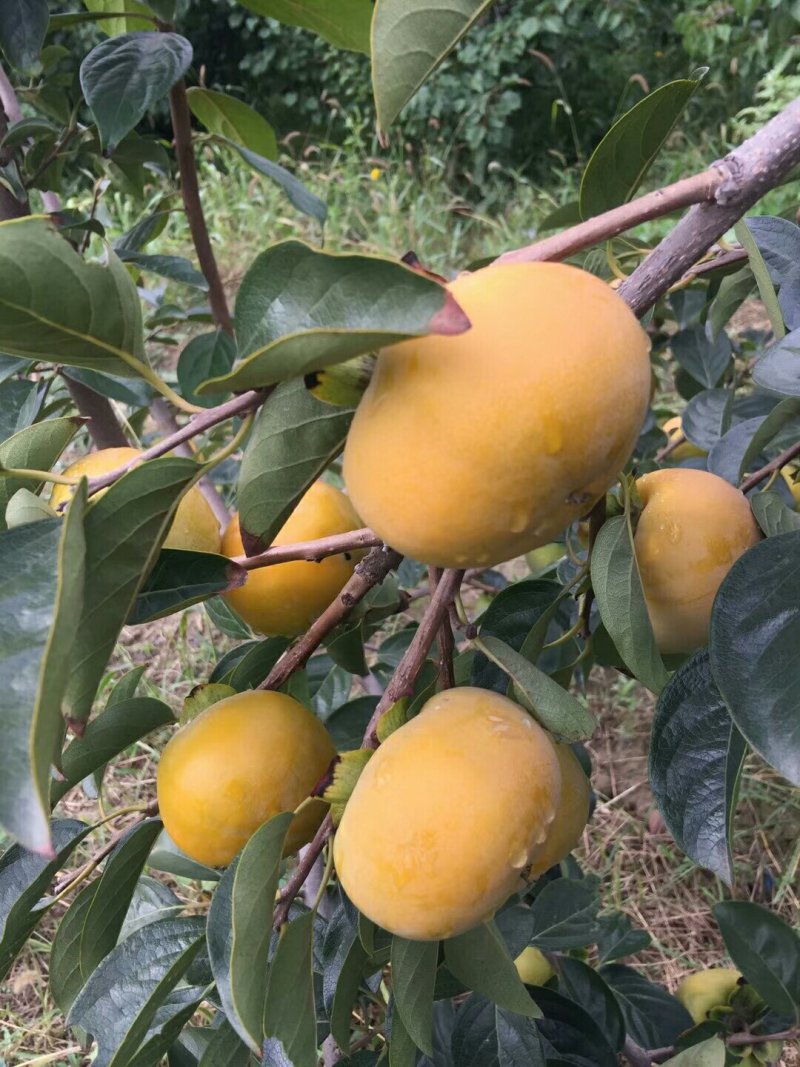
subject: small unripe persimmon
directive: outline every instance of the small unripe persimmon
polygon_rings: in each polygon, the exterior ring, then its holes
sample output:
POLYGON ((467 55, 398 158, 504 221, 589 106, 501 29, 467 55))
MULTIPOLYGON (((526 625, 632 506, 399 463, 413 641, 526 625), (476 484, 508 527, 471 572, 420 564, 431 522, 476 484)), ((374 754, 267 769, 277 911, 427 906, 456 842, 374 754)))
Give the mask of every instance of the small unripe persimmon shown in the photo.
POLYGON ((658 647, 662 653, 683 653, 693 651, 707 644, 712 605, 718 589, 734 562, 761 538, 748 502, 739 490, 715 474, 686 468, 669 468, 655 471, 638 478, 636 487, 643 504, 634 539, 635 551, 649 614, 658 647))
MULTIPOLYGON (((669 452, 669 458, 676 463, 684 459, 707 456, 707 452, 692 443, 688 439, 684 440, 669 452)), ((684 436, 681 416, 674 416, 663 424, 662 428, 668 439, 668 444, 684 436)))
POLYGON ((584 516, 613 483, 634 448, 647 409, 651 382, 648 338, 627 305, 601 279, 572 266, 547 262, 498 265, 460 276, 447 287, 471 321, 471 328, 457 336, 429 335, 383 349, 349 432, 344 457, 344 479, 358 513, 391 547, 422 562, 447 567, 486 566, 515 557, 550 542, 572 522, 584 516))
MULTIPOLYGON (((296 635, 304 632, 334 599, 351 576, 364 552, 355 551, 328 557, 318 562, 293 561, 249 571, 244 585, 225 594, 228 603, 253 629, 266 635, 296 635)), ((317 539, 357 529, 362 525, 347 496, 334 487, 322 481, 318 481, 309 488, 271 543, 276 546, 317 539)), ((223 537, 222 553, 232 557, 244 554, 238 515, 234 515, 223 537)))
POLYGON ((681 981, 676 991, 676 997, 687 1010, 696 1024, 703 1023, 713 1009, 727 1005, 741 978, 741 972, 732 968, 709 968, 697 972, 688 976, 681 981))
POLYGON ((795 509, 800 508, 800 471, 796 470, 791 471, 785 467, 781 472, 784 481, 791 493, 794 500, 795 509))
POLYGON ((566 744, 554 744, 561 774, 561 791, 556 813, 542 848, 531 867, 530 877, 535 878, 563 860, 578 844, 588 819, 591 796, 591 789, 589 781, 572 749, 566 744))
POLYGON ((527 946, 515 961, 515 966, 520 977, 525 984, 530 985, 542 986, 546 984, 555 972, 547 959, 540 950, 532 946, 527 946))
POLYGON ((412 940, 434 940, 454 936, 491 917, 514 891, 525 889, 527 870, 540 851, 557 811, 561 772, 551 740, 533 718, 504 696, 472 686, 447 690, 431 698, 416 717, 390 735, 367 764, 347 804, 334 841, 334 859, 339 880, 356 907, 384 929, 412 940))
MULTIPOLYGON (((178 506, 164 544, 164 548, 216 553, 220 551, 221 536, 219 523, 213 511, 198 487, 194 485, 183 497, 178 506)), ((63 473, 75 477, 97 478, 114 470, 141 455, 141 450, 127 447, 117 447, 90 452, 69 466, 63 473)), ((73 491, 72 486, 55 484, 50 497, 50 505, 56 509, 71 498, 73 491)), ((101 490, 90 498, 95 501, 107 491, 101 490)))
MULTIPOLYGON (((248 691, 224 699, 205 710, 176 734, 165 747, 158 766, 157 787, 160 814, 168 833, 179 848, 196 861, 211 866, 226 866, 256 830, 275 815, 296 809, 322 778, 336 752, 324 725, 306 708, 288 695, 270 691, 248 691)), ((312 838, 326 811, 324 803, 313 803, 298 815, 290 826, 285 852, 295 851, 312 838)))

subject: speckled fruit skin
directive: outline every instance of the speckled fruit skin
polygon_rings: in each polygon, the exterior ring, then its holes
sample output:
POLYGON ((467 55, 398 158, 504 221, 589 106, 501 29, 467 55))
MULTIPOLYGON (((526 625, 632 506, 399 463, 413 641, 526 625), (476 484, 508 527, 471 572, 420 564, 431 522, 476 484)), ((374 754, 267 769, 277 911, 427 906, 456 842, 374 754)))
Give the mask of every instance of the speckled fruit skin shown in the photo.
MULTIPOLYGON (((685 439, 669 453, 670 460, 677 463, 684 459, 707 456, 707 452, 685 439)), ((663 424, 662 428, 668 439, 669 444, 677 438, 683 436, 681 416, 674 416, 663 424)))
MULTIPOLYGON (((292 698, 276 692, 250 691, 227 698, 210 707, 178 732, 165 746, 158 765, 157 788, 160 814, 169 835, 187 855, 209 866, 226 866, 257 828, 278 813, 296 809, 325 773, 336 751, 322 723, 307 709, 292 698)), ((286 853, 295 851, 312 838, 327 809, 321 804, 312 806, 292 823, 287 840, 286 853)))
POLYGON ((711 609, 718 589, 734 562, 761 537, 747 500, 739 490, 718 476, 708 472, 681 468, 654 471, 639 478, 636 487, 644 506, 638 521, 634 544, 649 614, 659 650, 663 653, 690 652, 707 645, 711 609))
POLYGON ((554 972, 549 962, 540 950, 532 946, 528 946, 515 960, 515 966, 520 977, 525 984, 530 985, 543 986, 552 976, 554 972))
POLYGON ((517 705, 499 694, 471 687, 449 689, 429 699, 418 716, 389 736, 368 763, 348 803, 334 841, 334 861, 341 884, 356 907, 384 929, 412 940, 431 940, 452 937, 490 917, 512 892, 523 889, 525 872, 543 843, 558 806, 561 775, 553 746, 543 729, 517 705))
POLYGON ((554 744, 561 774, 561 785, 560 798, 554 819, 543 846, 531 868, 530 875, 534 879, 563 860, 577 845, 588 820, 591 795, 590 784, 577 758, 569 746, 564 744, 554 744))
POLYGON ((688 976, 681 981, 676 991, 676 997, 687 1010, 696 1024, 703 1022, 712 1009, 727 1004, 741 976, 740 971, 730 968, 709 968, 688 976))
POLYGON ((471 328, 459 336, 429 336, 404 342, 382 351, 349 433, 344 456, 344 479, 358 513, 391 547, 424 563, 457 568, 489 565, 515 557, 551 541, 572 522, 584 516, 612 484, 631 453, 647 410, 651 379, 648 338, 625 303, 603 281, 575 267, 551 263, 521 263, 487 268, 458 277, 448 288, 471 320, 471 328))
MULTIPOLYGON (((333 600, 350 577, 363 552, 358 551, 329 557, 319 562, 296 561, 249 571, 245 585, 224 595, 231 606, 253 629, 266 635, 296 635, 304 632, 333 600)), ((316 539, 357 529, 362 525, 347 496, 331 485, 319 480, 310 487, 272 542, 275 546, 316 539)), ((222 552, 229 556, 241 555, 244 551, 239 529, 238 515, 234 515, 224 534, 222 552)))
MULTIPOLYGON (((182 497, 163 547, 167 548, 215 553, 220 551, 221 540, 220 525, 211 508, 198 487, 194 486, 182 497)), ((121 447, 105 449, 89 453, 68 467, 64 473, 71 476, 92 478, 101 476, 119 467, 140 455, 141 451, 133 448, 121 447)), ((68 500, 73 492, 71 486, 54 484, 49 504, 54 508, 68 500)), ((98 499, 107 490, 100 490, 92 499, 98 499)))

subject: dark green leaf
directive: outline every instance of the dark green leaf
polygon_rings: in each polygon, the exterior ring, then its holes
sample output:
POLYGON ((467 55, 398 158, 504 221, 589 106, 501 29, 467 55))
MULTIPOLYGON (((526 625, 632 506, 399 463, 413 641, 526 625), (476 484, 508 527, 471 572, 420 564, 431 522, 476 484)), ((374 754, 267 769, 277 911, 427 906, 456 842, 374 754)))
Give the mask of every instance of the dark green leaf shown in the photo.
POLYGON ((510 647, 495 637, 482 637, 475 646, 493 662, 508 674, 514 684, 515 698, 532 712, 536 719, 559 739, 566 741, 590 739, 596 727, 595 719, 590 711, 555 681, 510 647))
POLYGON ((544 1067, 545 1058, 536 1022, 529 1018, 504 1010, 477 994, 472 994, 458 1010, 452 1035, 452 1057, 453 1067, 544 1067))
POLYGON ((98 126, 103 147, 110 153, 155 103, 162 99, 188 68, 192 59, 192 46, 186 39, 175 33, 137 32, 111 38, 96 46, 81 63, 80 74, 81 88, 98 126))
POLYGON ((347 751, 359 747, 364 734, 378 701, 378 697, 362 696, 343 704, 324 721, 338 751, 347 751))
POLYGON ((379 126, 382 131, 388 130, 406 104, 480 16, 491 5, 492 0, 380 0, 373 17, 372 34, 372 58, 373 86, 379 126))
POLYGON ((52 858, 45 858, 27 850, 20 845, 11 845, 0 858, 0 978, 5 977, 16 955, 49 907, 40 903, 51 882, 75 848, 92 829, 78 820, 56 820, 51 825, 52 858))
MULTIPOLYGON (((23 429, 0 444, 0 469, 7 468, 49 470, 74 436, 81 425, 81 420, 73 417, 47 419, 23 429)), ((34 479, 0 476, 0 531, 6 528, 5 517, 6 506, 13 495, 22 487, 36 493, 42 484, 34 479)))
POLYGON ((800 328, 796 328, 780 340, 763 354, 754 364, 752 374, 754 384, 774 394, 793 397, 800 396, 800 328))
POLYGON ((85 980, 80 967, 80 945, 87 914, 100 883, 99 879, 85 886, 75 898, 61 920, 52 943, 48 969, 49 982, 54 1001, 63 1012, 67 1012, 83 985, 85 980))
POLYGON ((800 398, 788 398, 775 405, 764 418, 746 420, 735 425, 709 455, 709 470, 713 470, 733 483, 737 484, 770 442, 788 428, 793 438, 795 432, 800 432, 800 398))
POLYGON ((800 529, 800 514, 787 505, 777 491, 765 491, 753 494, 750 498, 751 507, 755 518, 765 535, 769 537, 800 529))
POLYGON ((433 1014, 433 993, 438 963, 439 943, 434 941, 412 941, 396 936, 392 940, 391 956, 392 974, 392 986, 395 999, 395 1014, 401 1017, 406 1031, 415 1045, 429 1056, 433 1055, 432 1040, 433 1014))
POLYGON ((151 255, 129 250, 117 248, 117 253, 122 262, 130 264, 145 273, 152 273, 178 283, 203 291, 208 291, 208 283, 203 274, 193 266, 189 260, 183 257, 168 255, 151 255))
POLYGON ((691 1016, 681 1004, 662 987, 649 981, 633 969, 622 964, 614 963, 602 967, 599 973, 615 995, 624 1019, 627 1032, 643 1048, 654 1048, 673 1044, 679 1034, 692 1026, 691 1016))
POLYGON ((435 333, 449 334, 463 332, 470 323, 441 284, 394 260, 357 254, 337 254, 317 250, 293 239, 275 245, 258 255, 242 280, 236 302, 235 316, 238 345, 242 358, 228 375, 209 380, 198 392, 223 392, 262 387, 305 374, 413 336, 435 333))
POLYGON ((727 949, 734 963, 748 981, 774 1011, 800 1022, 800 936, 784 921, 764 907, 749 901, 723 901, 712 907, 727 949))
POLYGON ((256 418, 240 469, 238 489, 239 518, 242 529, 265 545, 270 543, 304 493, 341 450, 353 415, 352 411, 323 403, 311 396, 300 379, 281 384, 269 397, 256 418))
POLYGON ((625 1038, 625 1024, 617 1000, 600 973, 582 961, 565 956, 558 956, 554 967, 558 976, 559 992, 573 1000, 583 1008, 595 1021, 615 1051, 621 1051, 625 1038))
POLYGON ((119 633, 163 541, 180 498, 197 476, 199 468, 193 460, 180 457, 164 457, 136 467, 118 480, 88 509, 84 523, 87 561, 82 614, 73 623, 76 633, 75 647, 65 699, 65 711, 75 719, 88 718, 96 690, 119 633))
POLYGON ((717 1035, 691 1046, 665 1062, 665 1066, 670 1065, 674 1067, 724 1067, 726 1060, 726 1050, 724 1042, 717 1035))
POLYGON ((491 922, 486 922, 465 933, 444 942, 445 961, 449 970, 469 988, 488 997, 498 1006, 533 1019, 540 1015, 539 1009, 530 997, 498 932, 491 922))
POLYGON ((710 310, 708 320, 712 339, 716 337, 753 290, 755 282, 750 266, 746 266, 734 274, 726 275, 722 280, 710 310))
POLYGON ((293 817, 291 813, 283 813, 273 818, 254 833, 237 858, 223 874, 212 901, 208 919, 208 946, 213 974, 226 1017, 241 1038, 253 1051, 259 1051, 263 1040, 262 1020, 267 982, 268 958, 272 928, 271 918, 286 834, 293 817))
POLYGON ((100 371, 73 367, 64 370, 64 376, 85 385, 96 393, 119 401, 135 408, 149 407, 154 395, 153 389, 144 379, 127 378, 106 374, 100 371))
POLYGON ((242 101, 227 94, 199 87, 192 87, 187 92, 188 103, 193 114, 209 132, 220 135, 267 159, 275 160, 277 156, 277 143, 274 129, 257 111, 242 101))
POLYGON ((500 910, 494 917, 494 923, 507 948, 512 959, 516 959, 528 945, 533 934, 534 924, 534 917, 530 908, 520 905, 512 904, 500 910))
POLYGON ((756 243, 774 284, 781 285, 794 274, 800 261, 800 227, 793 221, 779 217, 763 216, 747 218, 746 224, 756 243))
POLYGON ((233 142, 224 140, 223 143, 236 150, 244 161, 261 175, 267 178, 282 189, 292 204, 302 213, 324 224, 327 217, 326 203, 313 193, 294 175, 284 167, 261 155, 233 142))
POLYGON ((580 194, 580 207, 583 219, 597 215, 629 201, 635 194, 686 106, 700 84, 699 79, 681 79, 668 83, 651 93, 622 116, 606 134, 590 158, 583 175, 580 194))
POLYGON ((323 973, 322 984, 323 1004, 328 1015, 331 1034, 341 1049, 349 1048, 352 1012, 368 959, 368 954, 359 938, 357 913, 349 901, 343 899, 332 915, 325 930, 322 952, 323 973))
POLYGON ((127 620, 127 625, 137 625, 156 620, 182 610, 211 596, 243 585, 247 577, 247 572, 228 558, 219 554, 172 549, 162 549, 152 570, 137 596, 127 620))
POLYGON ((697 381, 708 389, 714 389, 731 363, 732 351, 730 340, 724 330, 719 331, 714 340, 709 340, 703 327, 698 324, 678 332, 671 339, 670 344, 673 355, 680 365, 697 381))
POLYGON ((538 225, 538 232, 541 233, 574 225, 582 221, 582 218, 578 201, 569 201, 549 213, 538 225))
POLYGON ((177 366, 177 377, 182 394, 187 400, 205 407, 213 406, 219 402, 219 397, 199 397, 196 392, 197 386, 210 377, 223 376, 229 372, 236 358, 236 344, 232 337, 220 329, 213 332, 201 334, 191 339, 182 349, 177 366))
POLYGON ((649 759, 651 788, 666 824, 679 847, 698 864, 712 871, 730 886, 733 876, 730 843, 739 776, 746 751, 744 740, 734 724, 711 674, 708 651, 700 651, 676 671, 661 694, 655 712, 649 759))
POLYGON ((648 947, 651 942, 650 934, 645 930, 632 928, 630 919, 625 913, 617 912, 600 917, 600 931, 597 940, 599 962, 609 963, 637 953, 648 947))
POLYGON ((701 449, 709 451, 715 446, 727 429, 730 421, 733 393, 725 389, 706 389, 692 397, 683 413, 681 427, 687 439, 701 449))
POLYGON ((668 676, 657 649, 645 601, 628 516, 622 515, 608 520, 601 528, 595 543, 591 559, 591 578, 601 618, 621 656, 635 677, 654 692, 659 693, 665 684, 668 676))
POLYGON ((134 697, 111 702, 105 711, 88 722, 83 737, 76 737, 64 751, 61 766, 64 778, 54 780, 50 786, 51 803, 55 804, 72 788, 138 740, 155 729, 175 722, 171 709, 163 702, 154 698, 134 697))
POLYGON ((284 927, 270 968, 264 1012, 264 1031, 267 1036, 280 1042, 293 1067, 317 1067, 317 1045, 312 958, 312 946, 314 922, 314 912, 307 912, 284 927))
POLYGON ((64 726, 60 710, 74 656, 75 619, 81 612, 85 551, 82 522, 86 493, 80 492, 75 495, 64 520, 49 519, 0 533, 0 571, 4 576, 0 593, 0 663, 10 683, 0 687, 0 717, 3 722, 3 743, 0 747, 0 822, 25 846, 46 856, 50 853, 49 818, 50 768, 62 743, 64 726))
POLYGON ((595 942, 599 933, 598 911, 600 903, 596 878, 576 880, 560 878, 545 885, 534 901, 532 907, 534 926, 531 943, 543 950, 563 950, 585 946, 595 942))
POLYGON ((0 383, 1 383, 18 373, 23 371, 30 366, 30 361, 24 359, 20 359, 0 353, 0 383))
POLYGON ((747 254, 749 265, 755 279, 761 300, 770 322, 775 339, 782 339, 786 332, 781 311, 774 284, 757 242, 754 238, 745 220, 742 219, 734 225, 734 233, 747 254))
POLYGON ((103 370, 125 377, 136 377, 138 372, 122 356, 142 364, 144 356, 141 310, 134 282, 115 254, 108 252, 108 265, 86 262, 61 235, 50 220, 37 217, 5 222, 0 229, 0 349, 17 356, 103 370))
POLYGON ((205 921, 197 916, 164 920, 151 924, 135 932, 113 950, 98 966, 74 1002, 68 1020, 71 1026, 79 1026, 95 1036, 98 1042, 98 1053, 94 1063, 98 1067, 116 1067, 129 1061, 145 1037, 157 1011, 182 977, 202 945, 205 921))
POLYGON ((185 1026, 196 1012, 207 990, 204 986, 192 985, 178 988, 168 995, 156 1012, 148 1029, 145 1040, 131 1060, 126 1060, 127 1067, 161 1067, 163 1057, 173 1045, 185 1026))
POLYGON ((548 988, 540 988, 536 990, 537 1000, 545 1016, 537 1024, 546 1053, 548 1067, 562 1061, 581 1067, 617 1067, 618 1059, 607 1038, 590 1015, 573 1001, 548 988))
POLYGON ((250 1052, 246 1044, 242 1042, 240 1038, 227 1020, 223 1020, 222 1024, 214 1030, 210 1040, 198 1063, 198 1067, 247 1067, 251 1062, 250 1052))
POLYGON ((33 73, 40 66, 40 55, 48 25, 49 15, 47 0, 0 0, 0 47, 10 65, 26 73, 33 73))
POLYGON ((0 384, 0 440, 4 441, 35 422, 40 406, 40 388, 35 381, 21 380, 12 380, 0 384))
POLYGON ((147 875, 143 875, 139 879, 135 887, 118 939, 123 940, 136 930, 162 919, 174 917, 183 910, 184 904, 165 884, 147 875))
MULTIPOLYGON (((214 626, 227 636, 240 640, 245 640, 252 637, 252 630, 229 606, 223 598, 214 597, 204 602, 204 608, 214 626)), ((212 676, 211 681, 216 680, 212 676)))
POLYGON ((800 724, 797 713, 797 693, 800 686, 800 661, 796 655, 800 643, 800 613, 796 610, 800 599, 800 530, 769 538, 754 546, 734 564, 724 580, 715 600, 711 622, 710 659, 713 676, 737 726, 746 739, 766 760, 795 785, 800 785, 800 724))
POLYGON ((329 0, 241 0, 244 6, 250 10, 293 26, 299 26, 312 31, 339 48, 368 53, 370 49, 369 29, 372 12, 371 0, 337 0, 335 9, 331 8, 329 0))
POLYGON ((254 643, 227 673, 223 676, 224 682, 238 692, 256 688, 266 677, 288 646, 289 642, 287 638, 275 637, 254 643))
POLYGON ((389 1067, 415 1067, 418 1053, 414 1042, 408 1032, 403 1019, 397 1009, 396 1002, 392 1001, 390 1005, 390 1012, 391 1026, 389 1036, 389 1050, 388 1059, 389 1067))
POLYGON ((162 831, 148 859, 148 866, 153 869, 166 872, 182 878, 199 881, 218 881, 220 877, 220 872, 191 859, 182 852, 174 843, 166 832, 162 831))

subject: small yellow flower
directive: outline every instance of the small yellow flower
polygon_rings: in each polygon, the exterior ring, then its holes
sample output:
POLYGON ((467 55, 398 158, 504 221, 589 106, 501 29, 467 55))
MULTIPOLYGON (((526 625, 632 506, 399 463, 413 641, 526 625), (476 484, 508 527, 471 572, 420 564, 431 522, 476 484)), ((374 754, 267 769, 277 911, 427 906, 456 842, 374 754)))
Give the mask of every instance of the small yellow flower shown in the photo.
POLYGON ((370 172, 370 179, 373 181, 378 181, 382 174, 381 168, 373 167, 370 172))

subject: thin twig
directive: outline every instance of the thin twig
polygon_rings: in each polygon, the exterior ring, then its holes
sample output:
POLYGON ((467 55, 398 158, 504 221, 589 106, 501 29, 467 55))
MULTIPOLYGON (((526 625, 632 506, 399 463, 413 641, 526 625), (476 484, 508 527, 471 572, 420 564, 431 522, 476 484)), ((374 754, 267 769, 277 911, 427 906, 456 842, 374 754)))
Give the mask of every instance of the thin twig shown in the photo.
POLYGON ((235 556, 232 560, 247 571, 290 561, 301 561, 318 562, 329 556, 358 549, 382 546, 382 540, 369 528, 363 528, 346 533, 333 535, 319 539, 272 547, 255 556, 235 556))
POLYGON ((763 467, 751 474, 743 480, 740 486, 741 491, 745 493, 772 475, 800 455, 800 441, 798 441, 777 456, 763 467))
POLYGON ((170 107, 174 139, 175 152, 181 179, 181 191, 186 215, 200 268, 209 285, 209 302, 216 325, 229 334, 233 334, 233 325, 222 282, 211 244, 201 202, 195 158, 192 143, 191 116, 185 83, 181 78, 170 91, 170 107))
POLYGON ((268 690, 280 688, 297 669, 301 668, 333 629, 339 624, 373 587, 381 583, 391 570, 397 567, 403 556, 384 546, 373 548, 356 567, 352 575, 337 597, 300 638, 288 649, 258 688, 268 690))
POLYGON ((800 1028, 794 1028, 779 1032, 768 1034, 753 1034, 741 1033, 732 1035, 728 1038, 726 1043, 731 1047, 740 1047, 757 1044, 762 1044, 774 1041, 786 1042, 800 1040, 800 1028))
POLYGON ((65 385, 78 412, 89 420, 87 428, 97 448, 128 447, 130 443, 126 437, 117 419, 110 401, 90 388, 66 375, 62 375, 65 385))
POLYGON ((637 1044, 633 1039, 627 1036, 624 1043, 622 1053, 631 1065, 631 1067, 651 1067, 653 1061, 650 1053, 637 1044))
POLYGON ((464 574, 464 570, 445 570, 415 634, 408 648, 401 659, 369 722, 364 736, 363 747, 378 748, 377 725, 384 712, 400 699, 410 694, 443 619, 460 586, 464 574))
POLYGON ((115 848, 132 827, 158 814, 158 802, 154 799, 144 809, 140 817, 113 835, 105 845, 89 860, 75 871, 65 877, 54 887, 53 896, 58 897, 81 883, 115 848))
POLYGON ((328 813, 318 829, 314 837, 304 852, 281 894, 273 916, 273 925, 278 930, 287 920, 292 903, 302 887, 306 879, 311 872, 326 843, 333 831, 332 816, 328 813))
MULTIPOLYGON (((451 601, 440 623, 436 637, 439 654, 439 663, 438 688, 443 689, 453 688, 455 684, 453 661, 455 645, 449 614, 451 601)), ((433 597, 443 573, 441 568, 428 567, 430 592, 433 597)))

